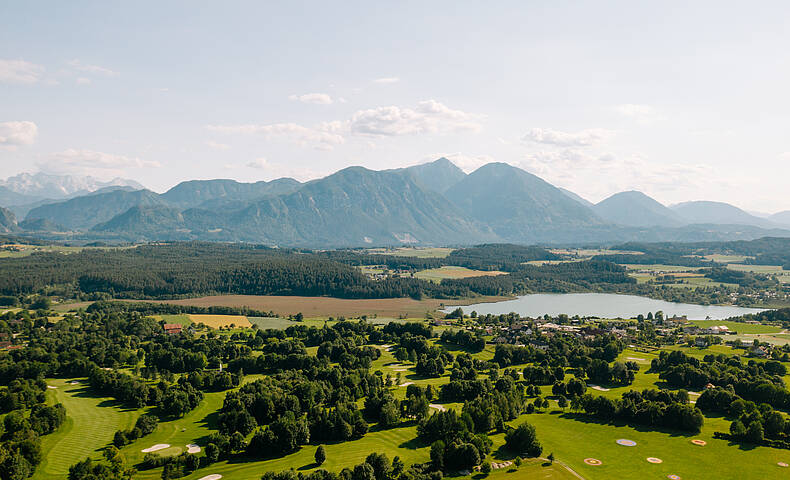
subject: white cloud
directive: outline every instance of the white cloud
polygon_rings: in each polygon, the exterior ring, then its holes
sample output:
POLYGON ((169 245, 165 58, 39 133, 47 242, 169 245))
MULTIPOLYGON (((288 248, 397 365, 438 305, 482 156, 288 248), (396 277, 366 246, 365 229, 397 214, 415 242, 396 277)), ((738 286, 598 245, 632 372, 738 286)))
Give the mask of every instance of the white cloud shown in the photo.
POLYGON ((390 106, 357 111, 350 120, 350 130, 353 134, 372 136, 393 136, 432 133, 443 133, 463 131, 478 132, 481 128, 482 116, 451 109, 433 99, 419 102, 415 109, 390 106))
POLYGON ((68 66, 72 69, 76 71, 97 75, 107 76, 110 77, 119 75, 118 72, 112 70, 107 68, 95 65, 89 64, 84 63, 77 59, 66 62, 68 66))
POLYGON ((34 143, 38 130, 37 126, 34 122, 28 121, 10 121, 8 122, 0 122, 0 146, 11 148, 21 145, 29 145, 34 143))
POLYGON ((315 127, 306 127, 295 123, 257 124, 229 125, 210 125, 206 127, 211 131, 227 134, 236 134, 261 135, 268 139, 281 139, 301 145, 308 145, 321 150, 328 150, 345 142, 344 137, 337 132, 339 128, 336 122, 322 123, 315 127))
POLYGON ((401 79, 397 77, 381 77, 383 78, 378 78, 372 81, 375 83, 380 84, 389 84, 398 83, 401 79))
POLYGON ((71 148, 51 155, 44 161, 39 163, 39 169, 51 173, 73 173, 101 175, 105 174, 122 174, 129 168, 158 168, 162 166, 159 162, 142 160, 137 158, 84 149, 75 149, 71 148))
POLYGON ((230 145, 225 144, 212 141, 207 141, 206 144, 208 147, 219 150, 226 150, 231 148, 230 145))
POLYGON ((8 60, 0 59, 0 82, 15 84, 32 84, 38 82, 42 77, 44 73, 44 67, 33 63, 21 60, 8 60))
POLYGON ((601 142, 612 135, 612 131, 598 128, 583 130, 575 133, 571 133, 548 129, 538 128, 532 128, 521 140, 538 143, 565 147, 578 146, 590 146, 601 142))
POLYGON ((726 188, 732 180, 722 176, 712 166, 701 164, 660 163, 650 161, 641 155, 616 155, 608 153, 591 153, 573 148, 556 151, 539 151, 525 155, 519 166, 555 185, 562 186, 591 199, 602 199, 614 193, 627 190, 639 190, 661 199, 669 200, 673 198, 694 196, 700 189, 714 185, 718 188, 726 188))
POLYGON ((87 85, 91 84, 91 80, 89 78, 85 77, 78 77, 75 81, 77 85, 87 85))
POLYGON ((309 104, 316 104, 325 105, 332 104, 333 100, 330 95, 323 93, 308 93, 301 95, 290 95, 288 98, 291 100, 309 104))

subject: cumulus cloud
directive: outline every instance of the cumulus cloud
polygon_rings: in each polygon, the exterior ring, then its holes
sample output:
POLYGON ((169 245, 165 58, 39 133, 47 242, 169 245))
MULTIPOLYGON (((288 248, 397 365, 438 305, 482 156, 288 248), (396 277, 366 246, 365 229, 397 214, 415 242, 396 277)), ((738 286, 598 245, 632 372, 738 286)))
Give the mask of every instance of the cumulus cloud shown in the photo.
POLYGON ((316 104, 325 105, 332 104, 333 100, 330 95, 323 93, 309 93, 301 95, 291 95, 288 97, 290 100, 297 101, 308 104, 316 104))
POLYGON ((314 127, 308 127, 293 123, 259 124, 225 125, 210 125, 206 127, 211 131, 226 134, 237 134, 260 135, 268 139, 279 139, 302 145, 308 145, 321 150, 327 150, 344 143, 345 139, 338 131, 340 127, 334 122, 320 124, 314 127))
POLYGON ((675 195, 686 195, 699 189, 714 184, 721 188, 729 184, 731 180, 720 176, 712 166, 703 164, 659 163, 650 161, 640 154, 624 155, 617 155, 609 153, 591 153, 581 149, 568 148, 563 150, 540 151, 527 154, 518 164, 522 168, 556 185, 565 187, 586 197, 600 199, 617 192, 632 189, 643 191, 658 198, 670 199, 675 195))
POLYGON ((67 62, 66 63, 70 68, 76 71, 81 72, 97 75, 105 76, 110 77, 119 75, 118 72, 112 70, 107 68, 96 65, 88 64, 84 63, 77 59, 74 59, 67 62))
POLYGON ((12 148, 22 145, 29 145, 34 143, 37 135, 38 129, 36 123, 29 121, 10 121, 8 122, 0 122, 0 146, 12 148))
POLYGON ((433 133, 445 133, 463 131, 478 132, 481 128, 482 116, 452 109, 434 100, 427 100, 418 103, 415 109, 395 106, 389 106, 357 111, 352 117, 349 126, 351 133, 359 135, 376 136, 394 136, 433 133))
POLYGON ((588 146, 600 143, 612 135, 611 131, 599 128, 583 130, 575 133, 571 133, 548 129, 538 128, 532 128, 521 140, 544 144, 565 147, 575 147, 588 146))
POLYGON ((392 106, 356 111, 349 120, 326 121, 313 126, 306 126, 294 123, 223 125, 207 125, 207 129, 216 133, 233 134, 260 135, 267 139, 277 139, 322 150, 329 150, 344 143, 347 136, 378 137, 425 134, 438 134, 465 131, 475 132, 480 130, 483 116, 452 109, 434 100, 427 100, 419 103, 415 108, 392 106))
POLYGON ((12 60, 0 59, 0 82, 15 84, 32 84, 41 80, 45 70, 43 66, 22 60, 12 60))
POLYGON ((38 165, 41 170, 56 173, 73 173, 101 175, 106 174, 122 174, 129 168, 160 168, 161 164, 155 161, 148 161, 137 158, 84 149, 75 149, 71 148, 51 155, 38 165))
POLYGON ((378 78, 372 81, 375 83, 380 84, 389 84, 398 83, 401 79, 397 77, 381 77, 383 78, 378 78))

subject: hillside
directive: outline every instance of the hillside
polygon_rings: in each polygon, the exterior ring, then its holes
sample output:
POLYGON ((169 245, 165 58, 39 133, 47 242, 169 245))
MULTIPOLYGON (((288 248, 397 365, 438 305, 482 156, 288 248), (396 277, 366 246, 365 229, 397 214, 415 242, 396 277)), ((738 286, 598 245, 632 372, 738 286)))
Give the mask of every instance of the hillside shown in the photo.
POLYGON ((600 217, 609 222, 620 225, 640 227, 660 226, 665 227, 675 227, 686 223, 673 211, 642 192, 634 191, 616 193, 592 207, 593 211, 600 217))
POLYGON ((174 206, 184 208, 190 208, 199 206, 208 202, 215 204, 220 204, 225 202, 253 200, 268 195, 277 195, 292 192, 301 185, 298 181, 288 178, 284 178, 267 182, 263 181, 252 183, 243 183, 232 180, 219 179, 215 180, 197 180, 182 182, 161 195, 162 199, 174 206))
POLYGON ((0 233, 10 233, 17 232, 20 230, 17 224, 16 218, 13 212, 5 208, 0 207, 0 233))
POLYGON ((310 182, 297 191, 290 194, 266 198, 256 202, 225 220, 223 227, 238 234, 239 238, 258 237, 268 243, 298 245, 381 245, 407 243, 444 243, 449 239, 462 240, 466 243, 495 238, 487 229, 472 222, 444 198, 427 191, 415 182, 410 173, 394 171, 374 171, 359 167, 350 167, 322 179, 310 182))
POLYGON ((774 222, 783 226, 790 226, 790 210, 786 211, 783 211, 770 216, 768 219, 774 222))
POLYGON ((715 224, 746 225, 755 226, 763 228, 775 228, 779 225, 769 220, 760 218, 750 214, 739 208, 729 204, 721 202, 705 201, 690 201, 671 206, 670 208, 688 223, 699 224, 715 224))
POLYGON ((422 186, 429 190, 440 193, 444 193, 451 187, 464 179, 466 175, 461 169, 447 159, 443 157, 435 161, 397 170, 407 172, 422 186))
POLYGON ((585 199, 576 193, 562 187, 558 187, 559 190, 567 196, 588 208, 593 206, 593 203, 585 199))
POLYGON ((461 210, 480 222, 489 225, 495 233, 504 239, 523 242, 532 240, 538 232, 575 229, 600 226, 604 224, 591 210, 572 199, 555 187, 536 176, 515 167, 502 163, 490 163, 473 172, 446 192, 446 196, 461 210))
POLYGON ((162 205, 166 203, 157 194, 148 190, 129 191, 123 190, 115 190, 108 192, 77 197, 66 201, 39 206, 31 210, 26 216, 26 220, 45 219, 64 226, 69 229, 86 230, 99 223, 105 222, 135 206, 147 206, 162 205))

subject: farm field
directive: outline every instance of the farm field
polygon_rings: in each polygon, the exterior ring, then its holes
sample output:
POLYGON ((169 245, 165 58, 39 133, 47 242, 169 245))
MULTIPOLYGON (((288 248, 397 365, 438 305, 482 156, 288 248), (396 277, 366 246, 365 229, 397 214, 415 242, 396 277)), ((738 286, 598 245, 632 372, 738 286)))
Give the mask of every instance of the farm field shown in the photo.
POLYGON ((203 323, 205 325, 215 329, 222 327, 236 326, 241 327, 248 327, 252 325, 246 316, 232 315, 217 315, 195 314, 191 314, 187 316, 191 322, 195 324, 203 323))
POLYGON ((445 266, 440 268, 424 270, 416 273, 415 277, 420 279, 432 281, 437 283, 444 279, 451 279, 468 278, 486 276, 506 275, 506 272, 496 271, 486 271, 474 270, 463 267, 451 266, 445 266))
POLYGON ((45 252, 56 252, 66 254, 77 253, 86 250, 106 250, 136 248, 134 246, 114 247, 78 247, 54 245, 32 245, 18 244, 16 245, 4 245, 0 250, 0 258, 17 258, 29 256, 34 253, 45 252))
POLYGON ((428 258, 445 258, 455 249, 438 247, 434 248, 418 248, 400 247, 402 248, 390 249, 369 249, 368 252, 374 254, 381 254, 405 257, 428 258))
MULTIPOLYGON (((335 316, 354 317, 363 315, 396 318, 402 317, 424 318, 426 312, 431 312, 443 307, 468 303, 470 299, 452 300, 444 300, 434 299, 416 300, 408 298, 378 299, 342 299, 326 297, 276 296, 226 295, 174 300, 156 301, 154 303, 163 303, 206 307, 213 306, 245 307, 265 311, 272 311, 280 315, 294 315, 301 312, 306 317, 322 317, 335 316)), ((504 297, 477 297, 474 301, 489 302, 504 300, 504 297)))

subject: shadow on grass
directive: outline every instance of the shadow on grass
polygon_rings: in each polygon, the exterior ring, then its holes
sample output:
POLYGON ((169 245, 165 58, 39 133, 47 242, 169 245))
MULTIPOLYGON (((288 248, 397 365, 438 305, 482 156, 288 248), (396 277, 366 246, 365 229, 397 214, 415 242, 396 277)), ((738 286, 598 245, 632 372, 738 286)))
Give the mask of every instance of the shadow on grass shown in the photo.
POLYGON ((302 471, 314 469, 319 467, 321 465, 316 462, 311 462, 313 463, 306 464, 297 468, 297 470, 302 471))
POLYGON ((107 396, 94 390, 88 385, 81 385, 67 391, 72 396, 80 398, 104 399, 98 403, 97 406, 102 407, 107 407, 116 408, 123 412, 137 411, 138 408, 129 406, 113 398, 107 398, 107 396))
POLYGON ((639 432, 654 432, 667 434, 673 437, 693 437, 698 435, 698 433, 688 432, 670 429, 658 426, 649 426, 616 420, 607 421, 590 416, 585 414, 568 412, 561 415, 559 417, 584 423, 611 426, 620 427, 627 426, 639 432))
POLYGON ((402 443, 397 447, 402 448, 414 450, 422 448, 429 447, 431 444, 417 437, 402 443))

